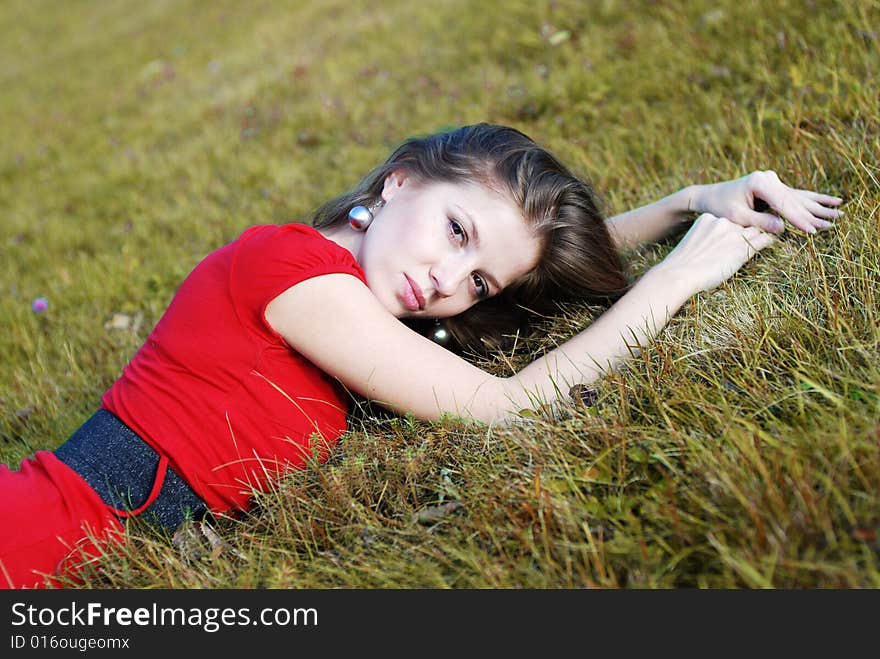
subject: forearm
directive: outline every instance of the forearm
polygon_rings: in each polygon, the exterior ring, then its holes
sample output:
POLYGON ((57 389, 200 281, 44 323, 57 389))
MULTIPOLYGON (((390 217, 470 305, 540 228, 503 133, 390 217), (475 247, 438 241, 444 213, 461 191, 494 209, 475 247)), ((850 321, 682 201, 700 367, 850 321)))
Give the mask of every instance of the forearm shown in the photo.
POLYGON ((696 199, 700 186, 694 185, 685 188, 658 201, 612 217, 606 221, 618 250, 630 249, 647 242, 654 242, 661 239, 686 220, 690 219, 696 210, 696 199))
POLYGON ((502 380, 502 388, 507 402, 508 418, 515 417, 518 411, 538 404, 547 405, 568 397, 569 389, 576 384, 589 384, 614 369, 632 354, 632 349, 643 347, 665 327, 669 320, 691 296, 688 280, 677 271, 661 263, 650 270, 619 300, 586 329, 510 377, 502 380))

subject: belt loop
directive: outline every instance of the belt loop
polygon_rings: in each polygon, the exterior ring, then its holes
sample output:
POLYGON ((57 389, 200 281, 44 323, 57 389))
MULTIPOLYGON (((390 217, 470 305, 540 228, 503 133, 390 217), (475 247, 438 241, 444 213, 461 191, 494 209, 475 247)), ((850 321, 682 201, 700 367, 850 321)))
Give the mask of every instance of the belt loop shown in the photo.
POLYGON ((152 488, 146 500, 142 505, 135 509, 130 511, 125 511, 113 508, 115 514, 121 517, 126 517, 135 516, 141 513, 153 503, 158 496, 162 488, 168 467, 169 462, 167 457, 161 455, 152 488))

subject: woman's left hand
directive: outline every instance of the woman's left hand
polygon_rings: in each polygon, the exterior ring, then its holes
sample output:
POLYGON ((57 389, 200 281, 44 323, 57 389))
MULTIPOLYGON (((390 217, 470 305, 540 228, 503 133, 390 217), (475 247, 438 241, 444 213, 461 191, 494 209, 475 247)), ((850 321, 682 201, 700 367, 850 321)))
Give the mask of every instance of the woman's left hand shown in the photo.
POLYGON ((696 186, 690 210, 701 213, 708 213, 726 218, 742 226, 755 226, 772 233, 779 234, 784 230, 783 217, 796 227, 808 233, 833 226, 829 220, 842 216, 844 212, 834 209, 844 201, 840 198, 805 190, 795 189, 783 183, 774 171, 756 171, 739 179, 713 184, 696 186))

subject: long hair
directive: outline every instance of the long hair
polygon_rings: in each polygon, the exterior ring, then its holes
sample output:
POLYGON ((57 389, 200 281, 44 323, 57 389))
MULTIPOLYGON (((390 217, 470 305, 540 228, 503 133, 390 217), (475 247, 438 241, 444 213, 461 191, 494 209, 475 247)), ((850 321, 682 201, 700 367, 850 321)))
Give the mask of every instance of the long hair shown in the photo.
MULTIPOLYGON (((523 217, 542 246, 537 267, 494 296, 445 321, 454 342, 448 347, 458 353, 469 351, 478 353, 507 348, 516 335, 527 332, 534 314, 552 314, 560 303, 583 301, 610 303, 630 289, 632 281, 612 240, 597 197, 589 183, 577 177, 553 155, 517 129, 482 123, 406 140, 383 163, 374 169, 352 190, 324 204, 311 216, 311 224, 318 229, 346 222, 349 210, 356 205, 371 206, 380 200, 385 179, 392 171, 403 170, 418 182, 478 182, 507 194, 522 211, 523 217)), ((425 332, 431 322, 415 318, 401 320, 417 331, 425 332)))

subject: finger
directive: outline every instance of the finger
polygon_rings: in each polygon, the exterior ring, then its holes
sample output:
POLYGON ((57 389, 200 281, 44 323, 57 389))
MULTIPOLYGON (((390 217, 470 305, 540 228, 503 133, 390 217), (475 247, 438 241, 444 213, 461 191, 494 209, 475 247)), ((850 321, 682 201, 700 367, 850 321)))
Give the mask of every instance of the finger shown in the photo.
POLYGON ((796 227, 810 234, 817 232, 813 222, 813 215, 805 208, 802 197, 798 192, 782 183, 773 172, 765 172, 763 176, 756 176, 753 182, 753 189, 755 194, 766 201, 779 216, 783 217, 796 227))
POLYGON ((773 210, 777 211, 780 216, 786 219, 794 226, 808 233, 815 233, 817 229, 814 225, 814 217, 799 200, 791 196, 787 196, 780 201, 778 208, 774 205, 773 210))
POLYGON ((758 236, 752 241, 752 245, 760 251, 774 244, 779 242, 779 240, 776 236, 769 234, 765 232, 758 236))
POLYGON ((809 190, 795 189, 795 191, 806 196, 811 200, 827 206, 827 205, 836 206, 842 204, 844 199, 837 197, 814 192, 809 190))
MULTIPOLYGON (((831 228, 835 225, 829 221, 844 216, 844 212, 829 208, 815 202, 807 201, 806 207, 811 216, 809 219, 809 225, 815 230, 826 230, 831 228)), ((808 229, 804 229, 809 233, 814 233, 808 229)))
MULTIPOLYGON (((764 172, 762 176, 755 177, 753 181, 753 194, 764 202, 773 213, 788 220, 801 228, 801 223, 806 223, 809 218, 797 212, 798 207, 802 207, 800 201, 790 188, 784 185, 773 172, 764 172)), ((764 215, 771 215, 765 211, 764 215)))
POLYGON ((742 234, 747 240, 751 240, 760 235, 767 232, 759 228, 753 226, 745 229, 742 234))
POLYGON ((747 211, 737 218, 737 223, 746 226, 757 227, 765 231, 778 234, 784 232, 784 224, 783 220, 773 213, 764 213, 753 211, 747 211))
POLYGON ((830 208, 815 202, 811 201, 807 203, 807 208, 814 216, 825 219, 834 219, 845 215, 845 213, 836 209, 830 208))
POLYGON ((815 229, 820 230, 826 230, 831 228, 835 226, 832 222, 817 218, 812 219, 812 225, 815 229))
POLYGON ((747 258, 751 258, 758 252, 778 241, 778 239, 772 234, 760 231, 758 235, 750 236, 743 236, 748 245, 747 258))

